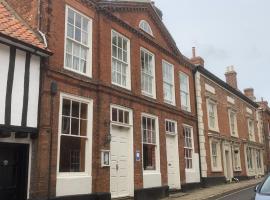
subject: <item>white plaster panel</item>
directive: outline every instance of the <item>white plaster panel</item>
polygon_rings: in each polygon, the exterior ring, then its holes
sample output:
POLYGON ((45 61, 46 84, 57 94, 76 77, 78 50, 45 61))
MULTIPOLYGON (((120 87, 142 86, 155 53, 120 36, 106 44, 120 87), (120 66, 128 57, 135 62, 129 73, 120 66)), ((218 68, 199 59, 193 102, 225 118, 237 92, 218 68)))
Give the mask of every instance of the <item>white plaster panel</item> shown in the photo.
POLYGON ((0 69, 0 124, 4 124, 5 118, 5 109, 6 93, 7 81, 9 66, 10 49, 8 46, 1 44, 0 45, 0 62, 1 60, 0 69))
POLYGON ((91 186, 92 184, 92 177, 90 176, 76 176, 78 177, 71 176, 68 176, 64 177, 59 177, 57 178, 56 191, 56 196, 74 195, 83 194, 90 194, 92 190, 91 186))
POLYGON ((251 109, 247 107, 246 108, 246 112, 250 114, 252 114, 253 113, 251 109))
POLYGON ((157 172, 156 173, 154 172, 152 173, 144 173, 143 176, 143 187, 145 188, 160 187, 161 185, 161 174, 157 172))
POLYGON ((194 153, 193 156, 193 167, 195 167, 191 170, 186 170, 186 183, 195 183, 200 182, 200 174, 199 159, 199 155, 198 153, 194 153))
POLYGON ((232 104, 235 104, 235 99, 231 98, 233 97, 227 96, 227 101, 232 104))
POLYGON ((16 52, 16 56, 14 73, 13 86, 12 92, 11 109, 11 125, 20 126, 21 126, 22 116, 23 101, 24 93, 24 83, 25 69, 25 65, 26 53, 23 51, 17 49, 16 52))
POLYGON ((205 87, 206 91, 211 92, 209 93, 215 94, 215 88, 206 83, 205 82, 205 87))
POLYGON ((36 128, 37 126, 38 112, 39 96, 39 92, 40 72, 40 57, 36 56, 32 56, 30 66, 29 88, 28 108, 27 119, 27 126, 36 128))

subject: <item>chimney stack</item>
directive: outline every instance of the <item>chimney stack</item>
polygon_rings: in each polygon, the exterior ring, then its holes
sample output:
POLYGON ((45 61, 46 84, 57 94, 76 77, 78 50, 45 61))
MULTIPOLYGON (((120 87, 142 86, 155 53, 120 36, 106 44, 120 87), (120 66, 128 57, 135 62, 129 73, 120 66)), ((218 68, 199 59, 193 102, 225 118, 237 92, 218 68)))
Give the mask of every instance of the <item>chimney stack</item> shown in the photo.
POLYGON ((245 90, 244 88, 244 92, 245 96, 246 96, 252 100, 252 101, 256 101, 256 97, 254 95, 254 89, 252 88, 246 88, 245 90))
POLYGON ((258 102, 261 108, 265 110, 265 109, 269 109, 268 102, 269 101, 265 101, 262 97, 260 102, 258 102))
POLYGON ((190 60, 191 63, 197 66, 201 66, 204 67, 204 62, 203 58, 202 58, 198 56, 196 56, 196 48, 194 47, 192 47, 192 58, 190 60))
POLYGON ((235 89, 238 89, 237 80, 237 74, 235 70, 234 71, 234 66, 231 66, 227 67, 227 70, 225 74, 226 79, 226 83, 228 84, 235 89))

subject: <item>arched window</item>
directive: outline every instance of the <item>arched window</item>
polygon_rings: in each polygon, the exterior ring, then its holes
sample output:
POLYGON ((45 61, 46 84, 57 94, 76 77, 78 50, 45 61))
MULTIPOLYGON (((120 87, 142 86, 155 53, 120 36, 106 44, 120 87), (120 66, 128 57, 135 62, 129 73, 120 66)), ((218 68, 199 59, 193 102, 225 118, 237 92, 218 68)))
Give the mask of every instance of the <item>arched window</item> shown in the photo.
POLYGON ((147 24, 149 23, 144 20, 141 20, 139 26, 141 29, 152 36, 153 36, 153 33, 151 28, 149 24, 147 24))

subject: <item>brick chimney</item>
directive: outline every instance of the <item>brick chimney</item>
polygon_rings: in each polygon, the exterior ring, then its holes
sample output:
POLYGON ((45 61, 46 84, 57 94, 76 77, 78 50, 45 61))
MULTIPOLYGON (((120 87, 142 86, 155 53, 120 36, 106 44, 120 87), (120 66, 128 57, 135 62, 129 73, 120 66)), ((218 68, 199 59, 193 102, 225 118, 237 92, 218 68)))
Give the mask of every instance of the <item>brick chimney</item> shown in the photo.
POLYGON ((204 62, 203 58, 202 58, 198 56, 196 56, 196 48, 194 47, 192 47, 192 58, 190 60, 191 63, 197 66, 201 66, 204 67, 204 62))
POLYGON ((248 88, 244 89, 244 92, 245 96, 246 96, 251 99, 251 100, 256 101, 256 97, 254 95, 254 89, 252 88, 248 88))
POLYGON ((236 89, 238 89, 237 80, 237 74, 235 70, 234 71, 234 66, 230 66, 226 68, 228 69, 227 70, 225 74, 226 79, 226 83, 228 84, 232 87, 236 89))
POLYGON ((269 101, 265 101, 262 97, 261 99, 262 100, 258 102, 261 108, 265 110, 265 109, 269 109, 268 102, 269 101))

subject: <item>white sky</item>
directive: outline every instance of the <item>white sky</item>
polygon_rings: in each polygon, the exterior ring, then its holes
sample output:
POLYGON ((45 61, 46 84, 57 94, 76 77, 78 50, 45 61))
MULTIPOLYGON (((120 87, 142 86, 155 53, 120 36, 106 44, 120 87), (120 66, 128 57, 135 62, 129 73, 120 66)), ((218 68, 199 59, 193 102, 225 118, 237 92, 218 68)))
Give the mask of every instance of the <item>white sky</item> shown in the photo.
POLYGON ((220 78, 224 80, 224 74, 227 66, 233 65, 238 74, 238 86, 240 90, 249 87, 253 87, 258 101, 263 97, 270 102, 270 65, 268 61, 270 58, 270 0, 154 0, 156 4, 163 12, 163 20, 165 24, 175 40, 181 52, 187 57, 191 57, 191 47, 196 46, 197 54, 205 59, 205 67, 220 78))

